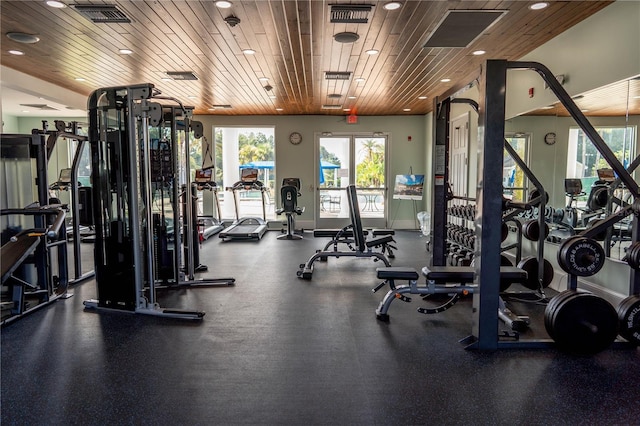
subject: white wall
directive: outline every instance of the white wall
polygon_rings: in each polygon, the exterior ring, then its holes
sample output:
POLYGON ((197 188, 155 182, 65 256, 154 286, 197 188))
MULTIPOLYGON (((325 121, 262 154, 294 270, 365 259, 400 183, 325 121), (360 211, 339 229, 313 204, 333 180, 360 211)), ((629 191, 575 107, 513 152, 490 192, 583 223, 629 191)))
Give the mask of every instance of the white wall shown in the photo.
MULTIPOLYGON (((409 173, 410 166, 415 174, 428 173, 426 148, 431 137, 427 132, 430 120, 423 116, 394 116, 390 117, 370 116, 359 116, 357 124, 346 124, 344 116, 227 116, 203 115, 193 117, 202 122, 207 139, 214 141, 212 130, 214 126, 257 126, 264 125, 275 126, 275 150, 277 179, 284 177, 300 177, 302 185, 301 191, 303 196, 298 202, 306 207, 305 212, 297 221, 299 226, 314 227, 315 197, 304 195, 314 193, 317 174, 315 166, 315 146, 314 135, 324 132, 343 133, 363 133, 384 132, 389 134, 389 173, 387 185, 392 191, 395 175, 409 173), (293 145, 288 142, 289 134, 295 131, 302 133, 303 141, 298 145, 293 145)), ((403 200, 389 200, 389 217, 394 220, 394 228, 416 228, 413 205, 403 200)), ((427 205, 427 195, 417 210, 424 210, 427 205)))
MULTIPOLYGON (((567 79, 563 87, 572 96, 640 75, 640 1, 617 1, 526 55, 520 60, 540 62, 552 71, 554 75, 564 74, 567 79)), ((506 117, 512 117, 553 103, 558 100, 549 89, 544 89, 544 82, 534 71, 520 71, 510 70, 507 76, 507 90, 506 117), (534 88, 534 97, 528 97, 528 88, 534 88)))

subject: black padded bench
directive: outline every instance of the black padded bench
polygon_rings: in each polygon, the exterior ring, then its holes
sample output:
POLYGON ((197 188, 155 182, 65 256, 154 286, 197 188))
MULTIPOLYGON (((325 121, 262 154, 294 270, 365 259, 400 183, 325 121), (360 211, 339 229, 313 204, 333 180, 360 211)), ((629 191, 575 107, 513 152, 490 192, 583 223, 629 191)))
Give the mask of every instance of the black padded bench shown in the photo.
MULTIPOLYGON (((351 229, 347 230, 341 229, 315 229, 313 232, 314 237, 324 237, 335 238, 342 230, 342 236, 347 237, 353 237, 353 232, 351 229)), ((374 237, 378 236, 387 235, 395 235, 395 230, 391 229, 372 229, 371 232, 374 237)), ((363 235, 367 236, 369 232, 368 230, 363 230, 363 235)))
MULTIPOLYGON (((412 298, 405 295, 410 294, 416 294, 424 296, 436 294, 445 294, 450 295, 449 300, 440 306, 433 308, 418 308, 418 312, 425 314, 430 314, 442 312, 455 304, 461 295, 473 293, 477 290, 477 286, 474 282, 475 274, 475 268, 462 266, 434 266, 422 268, 422 273, 427 279, 426 286, 418 286, 419 273, 413 268, 407 267, 395 267, 377 268, 377 277, 386 280, 373 289, 374 293, 389 283, 390 288, 376 310, 376 315, 379 320, 389 321, 388 311, 392 302, 397 299, 410 303, 412 298), (408 284, 396 286, 394 280, 407 280, 408 284)), ((500 266, 500 282, 521 283, 527 279, 527 272, 522 269, 511 266, 500 266)), ((501 308, 499 313, 500 317, 510 324, 513 329, 526 327, 524 321, 507 310, 501 308)))
MULTIPOLYGON (((428 280, 432 280, 436 282, 447 283, 469 283, 473 282, 475 273, 475 268, 470 266, 432 266, 432 267, 422 267, 422 273, 428 280)), ((527 272, 522 269, 512 266, 500 266, 500 278, 501 282, 510 284, 521 283, 527 279, 527 272)))

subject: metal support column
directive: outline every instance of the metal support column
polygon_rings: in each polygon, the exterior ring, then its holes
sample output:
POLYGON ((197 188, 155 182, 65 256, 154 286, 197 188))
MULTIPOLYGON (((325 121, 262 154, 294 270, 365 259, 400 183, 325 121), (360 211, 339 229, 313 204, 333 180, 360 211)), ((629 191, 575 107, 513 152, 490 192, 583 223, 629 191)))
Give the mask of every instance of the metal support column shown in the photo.
POLYGON ((433 168, 434 186, 433 193, 432 214, 433 232, 431 233, 432 245, 432 266, 444 266, 446 258, 446 240, 448 177, 448 161, 450 113, 451 103, 450 99, 447 98, 440 102, 436 98, 434 109, 436 112, 436 120, 434 128, 433 168))
POLYGON ((479 89, 480 95, 478 149, 478 184, 476 202, 477 213, 475 222, 476 236, 475 270, 478 290, 473 297, 473 320, 472 331, 474 339, 473 348, 483 350, 496 350, 498 347, 500 264, 501 228, 502 224, 502 177, 505 124, 504 126, 507 62, 502 60, 488 60, 484 64, 480 78, 479 89))

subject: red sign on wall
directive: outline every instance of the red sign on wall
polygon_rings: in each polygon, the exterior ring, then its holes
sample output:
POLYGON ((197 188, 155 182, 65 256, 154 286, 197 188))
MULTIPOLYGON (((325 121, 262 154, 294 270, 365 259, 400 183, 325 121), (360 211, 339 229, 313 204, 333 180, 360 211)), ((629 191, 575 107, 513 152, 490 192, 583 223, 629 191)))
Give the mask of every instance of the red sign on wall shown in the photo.
POLYGON ((358 120, 358 116, 356 115, 348 115, 346 118, 347 125, 348 124, 357 124, 358 120))

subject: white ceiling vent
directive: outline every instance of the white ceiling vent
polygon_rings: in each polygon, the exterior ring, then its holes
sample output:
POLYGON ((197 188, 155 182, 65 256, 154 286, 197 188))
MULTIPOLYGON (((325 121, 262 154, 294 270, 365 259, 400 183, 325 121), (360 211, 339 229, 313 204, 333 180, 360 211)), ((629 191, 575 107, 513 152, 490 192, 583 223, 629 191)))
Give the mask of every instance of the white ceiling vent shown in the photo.
POLYGON ((322 104, 322 109, 333 110, 337 110, 342 109, 342 107, 341 105, 325 104, 323 106, 322 104))
POLYGON ((168 71, 167 70, 166 75, 174 80, 198 80, 197 76, 191 71, 168 71))
POLYGON ((368 16, 373 6, 369 4, 335 4, 331 6, 330 23, 355 23, 359 24, 368 22, 368 16))
POLYGON ((46 104, 19 104, 22 106, 31 108, 35 109, 44 110, 59 110, 46 104))
POLYGON ((131 21, 125 14, 114 5, 104 5, 82 4, 73 5, 74 9, 91 21, 95 23, 130 23, 131 21))

